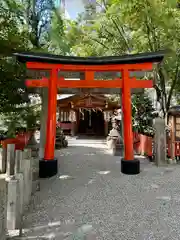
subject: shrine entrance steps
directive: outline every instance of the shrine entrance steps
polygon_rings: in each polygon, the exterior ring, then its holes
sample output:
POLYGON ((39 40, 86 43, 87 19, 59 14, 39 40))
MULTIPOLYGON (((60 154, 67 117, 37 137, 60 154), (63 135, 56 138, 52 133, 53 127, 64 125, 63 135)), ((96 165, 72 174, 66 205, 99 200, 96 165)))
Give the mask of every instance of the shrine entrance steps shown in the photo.
MULTIPOLYGON (((82 146, 86 147, 90 147, 94 148, 99 147, 100 149, 104 149, 104 152, 107 148, 106 139, 105 137, 99 137, 89 136, 81 135, 79 136, 73 137, 69 137, 68 139, 68 143, 70 147, 74 146, 75 147, 82 146)), ((68 149, 67 150, 68 152, 68 149)))
POLYGON ((106 138, 105 136, 88 135, 77 135, 76 138, 77 140, 81 139, 88 140, 96 140, 94 141, 99 140, 104 140, 105 142, 106 138))

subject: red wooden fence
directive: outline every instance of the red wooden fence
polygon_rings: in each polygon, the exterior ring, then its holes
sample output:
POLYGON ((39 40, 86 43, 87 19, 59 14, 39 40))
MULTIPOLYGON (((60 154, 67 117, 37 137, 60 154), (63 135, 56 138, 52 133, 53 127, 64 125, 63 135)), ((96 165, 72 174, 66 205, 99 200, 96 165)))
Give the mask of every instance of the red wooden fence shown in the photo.
POLYGON ((28 132, 24 133, 20 133, 16 135, 16 138, 7 139, 3 141, 2 140, 2 144, 3 148, 7 148, 7 144, 15 144, 15 150, 23 150, 27 144, 29 140, 32 135, 32 132, 28 132))
POLYGON ((134 139, 134 149, 137 153, 138 154, 143 155, 152 156, 152 150, 153 138, 151 137, 146 136, 142 134, 140 134, 136 132, 133 133, 134 139))
MULTIPOLYGON (((153 153, 153 138, 151 137, 146 136, 142 134, 140 134, 136 132, 133 133, 134 137, 134 148, 137 153, 138 154, 142 155, 146 155, 150 157, 152 157, 153 153)), ((174 147, 175 152, 175 156, 178 157, 180 156, 180 141, 177 141, 173 144, 175 144, 175 149, 174 147)), ((168 151, 167 152, 168 156, 171 157, 171 149, 170 138, 167 143, 167 147, 168 151)))
MULTIPOLYGON (((145 135, 135 132, 133 133, 134 141, 134 148, 137 153, 138 154, 142 155, 146 155, 150 157, 152 157, 153 153, 152 147, 153 145, 153 138, 145 135)), ((18 150, 23 150, 27 144, 29 140, 32 135, 32 132, 28 132, 24 133, 20 133, 16 135, 16 138, 8 139, 1 142, 3 147, 3 148, 7 148, 7 144, 15 144, 15 149, 18 150)), ((178 157, 180 156, 180 141, 177 141, 173 144, 175 144, 175 156, 178 157)), ((168 155, 170 158, 171 154, 171 148, 170 139, 167 144, 168 151, 168 155)), ((71 124, 64 124, 64 126, 63 127, 67 129, 71 128, 71 124)))
MULTIPOLYGON (((175 156, 178 157, 180 156, 180 141, 177 141, 173 144, 175 144, 175 150, 174 148, 175 152, 175 156)), ((171 149, 172 145, 171 145, 170 141, 166 144, 168 144, 168 156, 171 156, 171 149)))

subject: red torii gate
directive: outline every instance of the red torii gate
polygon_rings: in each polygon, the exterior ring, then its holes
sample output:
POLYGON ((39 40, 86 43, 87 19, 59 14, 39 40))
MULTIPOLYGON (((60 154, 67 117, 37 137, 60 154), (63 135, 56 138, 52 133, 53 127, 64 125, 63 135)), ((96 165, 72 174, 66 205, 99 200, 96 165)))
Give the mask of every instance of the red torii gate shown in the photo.
POLYGON ((39 161, 39 176, 44 178, 56 175, 58 170, 57 161, 54 157, 54 151, 56 132, 56 117, 57 95, 57 88, 122 88, 122 103, 124 131, 124 157, 121 162, 121 172, 125 174, 138 174, 140 171, 140 164, 138 159, 134 159, 133 143, 132 124, 131 95, 131 88, 153 88, 153 80, 138 80, 134 77, 130 78, 129 73, 130 71, 153 70, 153 63, 158 63, 162 61, 164 56, 164 51, 159 51, 159 52, 128 55, 116 57, 93 57, 87 58, 66 56, 60 56, 48 54, 32 53, 16 53, 14 54, 20 62, 25 62, 28 69, 50 70, 51 74, 49 79, 45 78, 32 80, 26 80, 26 87, 48 87, 48 112, 47 125, 46 140, 44 158, 39 161), (71 80, 66 80, 63 78, 58 78, 58 70, 63 71, 81 71, 85 72, 85 79, 77 81, 71 80), (98 71, 104 71, 108 72, 112 71, 121 72, 122 79, 118 78, 111 80, 94 80, 94 73, 98 71))

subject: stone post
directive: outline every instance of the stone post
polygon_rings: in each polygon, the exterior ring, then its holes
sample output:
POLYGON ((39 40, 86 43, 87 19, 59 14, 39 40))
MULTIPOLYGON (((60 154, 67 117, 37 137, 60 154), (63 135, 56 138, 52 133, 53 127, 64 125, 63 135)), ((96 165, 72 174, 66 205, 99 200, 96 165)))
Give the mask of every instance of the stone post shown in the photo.
POLYGON ((166 137, 165 124, 165 120, 161 118, 156 118, 154 121, 155 134, 154 145, 155 163, 157 166, 161 166, 162 165, 167 164, 166 155, 167 155, 166 150, 166 137))
POLYGON ((17 226, 16 225, 17 220, 19 213, 19 187, 18 180, 16 179, 12 176, 8 176, 6 179, 8 186, 8 191, 7 208, 7 229, 10 230, 15 230, 17 226))
POLYGON ((21 162, 21 172, 23 173, 24 181, 24 191, 23 189, 24 195, 24 200, 23 198, 24 204, 24 208, 26 208, 29 203, 31 197, 32 191, 32 163, 31 154, 29 149, 25 149, 23 152, 23 160, 21 162))
POLYGON ((14 175, 15 161, 15 145, 13 144, 8 144, 7 147, 7 167, 6 172, 8 176, 10 176, 14 175))
POLYGON ((0 177, 0 210, 1 208, 0 213, 0 239, 2 240, 6 240, 6 235, 7 221, 6 223, 7 217, 7 182, 6 182, 3 174, 1 174, 0 177))
POLYGON ((18 193, 16 194, 20 195, 18 197, 17 207, 17 211, 15 227, 19 229, 21 228, 22 222, 21 224, 22 220, 23 209, 24 201, 24 177, 22 172, 21 171, 21 166, 23 159, 23 152, 20 150, 16 150, 15 153, 15 179, 18 180, 18 193))
POLYGON ((3 148, 0 148, 0 173, 5 173, 6 171, 6 165, 7 155, 6 157, 7 153, 7 149, 3 148))
POLYGON ((20 191, 19 186, 19 182, 15 177, 15 145, 13 144, 8 144, 7 147, 7 167, 6 171, 7 175, 6 181, 8 185, 8 189, 7 206, 7 228, 8 230, 12 230, 16 229, 17 220, 19 215, 19 193, 20 191))
POLYGON ((40 137, 39 153, 39 157, 40 159, 44 158, 44 152, 46 137, 46 125, 47 121, 48 107, 48 90, 47 88, 43 88, 42 91, 42 103, 41 116, 41 120, 40 137))
POLYGON ((20 171, 21 163, 23 156, 23 152, 20 150, 16 150, 15 153, 15 174, 19 173, 20 171))
POLYGON ((13 230, 21 228, 22 216, 25 206, 27 206, 30 200, 31 195, 32 191, 32 170, 31 163, 32 165, 31 156, 31 152, 29 149, 25 149, 24 152, 17 150, 15 153, 14 148, 11 143, 9 147, 8 145, 7 161, 8 165, 7 170, 7 176, 6 180, 8 184, 8 188, 7 211, 7 226, 8 230, 13 230))
POLYGON ((31 152, 32 152, 31 149, 27 149, 29 148, 25 149, 24 148, 23 155, 24 160, 25 159, 29 159, 30 160, 32 156, 30 155, 32 155, 31 152))

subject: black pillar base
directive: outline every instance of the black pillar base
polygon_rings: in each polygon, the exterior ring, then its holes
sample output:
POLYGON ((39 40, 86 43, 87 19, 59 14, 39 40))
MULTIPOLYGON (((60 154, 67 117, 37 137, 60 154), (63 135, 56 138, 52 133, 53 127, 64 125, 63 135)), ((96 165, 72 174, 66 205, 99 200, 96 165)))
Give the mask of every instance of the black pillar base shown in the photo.
POLYGON ((57 159, 48 160, 42 159, 39 162, 39 177, 42 178, 49 178, 56 175, 58 172, 58 163, 57 159))
POLYGON ((140 161, 137 159, 132 160, 128 160, 122 159, 121 162, 121 172, 128 175, 135 175, 140 173, 140 161))

